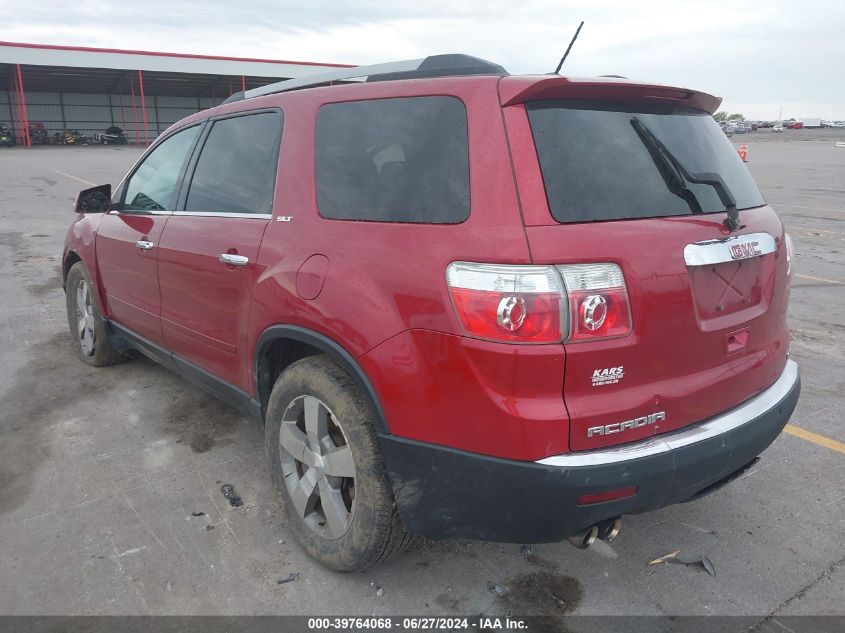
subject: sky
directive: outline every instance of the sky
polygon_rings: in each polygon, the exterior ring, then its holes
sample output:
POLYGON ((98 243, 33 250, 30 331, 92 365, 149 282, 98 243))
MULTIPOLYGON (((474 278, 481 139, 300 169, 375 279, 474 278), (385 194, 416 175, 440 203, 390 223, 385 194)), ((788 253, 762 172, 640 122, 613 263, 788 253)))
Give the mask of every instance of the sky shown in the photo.
POLYGON ((561 73, 573 76, 616 74, 634 79, 698 89, 724 98, 722 109, 743 114, 750 119, 777 119, 782 107, 783 117, 845 119, 845 2, 760 0, 754 2, 713 0, 709 2, 606 0, 577 1, 419 0, 415 2, 364 0, 341 2, 244 0, 240 2, 157 0, 34 0, 21 12, 20 0, 0 0, 3 27, 0 39, 8 41, 359 64, 417 58, 440 53, 467 53, 500 63, 513 74, 552 72, 581 19, 586 23, 561 73))

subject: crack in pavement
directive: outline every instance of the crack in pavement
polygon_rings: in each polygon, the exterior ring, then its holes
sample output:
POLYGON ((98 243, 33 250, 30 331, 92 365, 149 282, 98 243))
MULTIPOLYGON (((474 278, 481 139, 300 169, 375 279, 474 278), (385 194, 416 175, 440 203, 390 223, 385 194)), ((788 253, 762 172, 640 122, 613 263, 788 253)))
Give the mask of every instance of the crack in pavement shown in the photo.
POLYGON ((767 616, 753 626, 747 629, 749 633, 753 633, 759 630, 762 625, 768 622, 774 621, 777 615, 783 610, 795 601, 801 599, 812 589, 819 583, 829 577, 838 568, 845 563, 845 556, 837 561, 834 562, 808 583, 794 594, 784 600, 767 616))

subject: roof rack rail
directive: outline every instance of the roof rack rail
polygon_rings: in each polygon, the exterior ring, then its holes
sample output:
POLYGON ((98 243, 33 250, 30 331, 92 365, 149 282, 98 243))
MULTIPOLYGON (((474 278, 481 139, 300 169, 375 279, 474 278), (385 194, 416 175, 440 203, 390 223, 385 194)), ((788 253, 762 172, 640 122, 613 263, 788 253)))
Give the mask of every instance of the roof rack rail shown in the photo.
POLYGON ((341 69, 273 83, 265 86, 233 94, 223 102, 228 103, 277 93, 323 85, 338 81, 344 81, 365 78, 367 82, 433 77, 483 75, 508 75, 507 71, 500 65, 472 56, 461 54, 441 54, 413 60, 392 62, 341 69))

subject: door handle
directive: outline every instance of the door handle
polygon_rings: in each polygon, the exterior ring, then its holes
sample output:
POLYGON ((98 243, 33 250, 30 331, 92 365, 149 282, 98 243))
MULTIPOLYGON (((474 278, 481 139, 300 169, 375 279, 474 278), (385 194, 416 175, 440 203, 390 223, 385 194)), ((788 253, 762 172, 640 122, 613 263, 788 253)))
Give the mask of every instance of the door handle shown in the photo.
POLYGON ((154 243, 152 241, 142 240, 137 240, 135 244, 140 250, 145 251, 151 250, 154 246, 154 243))
POLYGON ((249 258, 245 256, 229 253, 224 253, 219 255, 219 262, 227 265, 236 266, 245 266, 249 263, 249 258))

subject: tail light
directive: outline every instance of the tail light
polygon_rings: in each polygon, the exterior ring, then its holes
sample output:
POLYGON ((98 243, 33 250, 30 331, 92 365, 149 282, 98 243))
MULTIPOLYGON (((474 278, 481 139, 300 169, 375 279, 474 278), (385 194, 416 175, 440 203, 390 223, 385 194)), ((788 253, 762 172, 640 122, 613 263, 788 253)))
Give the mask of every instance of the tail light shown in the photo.
POLYGON ((468 334, 492 340, 526 342, 549 342, 560 341, 562 337, 561 321, 563 290, 562 282, 552 266, 494 265, 456 262, 449 265, 447 272, 447 280, 459 320, 468 334))
POLYGON ((577 341, 626 336, 632 331, 630 305, 623 274, 618 265, 609 263, 565 265, 557 267, 564 280, 569 299, 569 340, 573 342, 577 341))
POLYGON ((616 264, 585 264, 557 266, 502 265, 455 262, 447 268, 447 281, 458 318, 465 331, 470 335, 497 341, 545 343, 567 340, 574 341, 623 336, 631 332, 631 318, 628 297, 621 269, 616 264))

